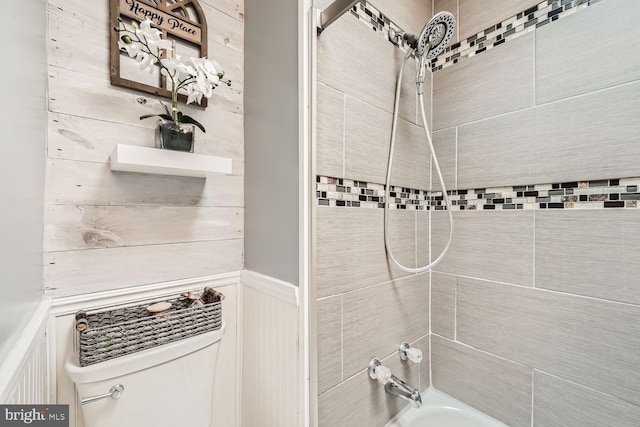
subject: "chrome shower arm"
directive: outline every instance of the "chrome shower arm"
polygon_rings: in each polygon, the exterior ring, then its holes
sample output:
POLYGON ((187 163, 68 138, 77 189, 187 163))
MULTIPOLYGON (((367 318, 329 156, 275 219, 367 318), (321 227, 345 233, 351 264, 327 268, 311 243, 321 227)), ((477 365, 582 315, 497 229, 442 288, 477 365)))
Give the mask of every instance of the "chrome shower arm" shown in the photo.
POLYGON ((321 32, 341 16, 352 8, 356 4, 360 2, 360 0, 336 0, 323 10, 322 11, 319 18, 318 28, 318 32, 321 32))

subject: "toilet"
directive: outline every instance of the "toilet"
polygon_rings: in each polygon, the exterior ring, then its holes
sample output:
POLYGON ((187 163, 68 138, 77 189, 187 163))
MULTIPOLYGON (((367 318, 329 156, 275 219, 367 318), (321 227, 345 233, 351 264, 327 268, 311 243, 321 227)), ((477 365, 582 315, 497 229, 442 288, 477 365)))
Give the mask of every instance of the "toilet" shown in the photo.
POLYGON ((214 425, 213 390, 217 357, 221 340, 227 327, 224 320, 220 329, 110 360, 83 367, 79 365, 77 354, 72 355, 66 362, 65 367, 69 376, 75 384, 82 408, 85 427, 142 426, 167 427, 183 426, 196 427, 210 427, 214 425))

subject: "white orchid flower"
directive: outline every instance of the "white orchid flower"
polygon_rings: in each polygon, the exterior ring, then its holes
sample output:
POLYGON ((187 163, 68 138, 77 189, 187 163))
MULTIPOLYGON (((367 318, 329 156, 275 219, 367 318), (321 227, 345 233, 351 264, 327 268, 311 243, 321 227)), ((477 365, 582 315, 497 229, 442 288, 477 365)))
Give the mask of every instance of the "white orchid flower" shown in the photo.
POLYGON ((160 56, 160 50, 166 50, 169 55, 173 50, 172 41, 162 38, 162 31, 152 27, 152 21, 148 19, 140 23, 140 26, 134 31, 139 40, 144 41, 146 44, 149 51, 156 56, 160 56))
POLYGON ((220 82, 219 73, 221 73, 221 67, 215 65, 214 62, 205 58, 191 58, 191 61, 194 65, 197 71, 203 73, 209 81, 211 85, 216 86, 220 82))
POLYGON ((149 19, 141 22, 139 28, 136 32, 137 35, 144 35, 147 40, 156 40, 161 39, 162 31, 159 30, 152 27, 152 21, 149 19))
POLYGON ((129 43, 124 42, 121 38, 118 42, 119 49, 124 49, 126 50, 129 57, 133 58, 137 56, 140 51, 140 44, 138 43, 133 42, 129 43))
POLYGON ((150 73, 154 72, 153 71, 154 57, 150 54, 142 51, 137 55, 136 59, 138 60, 140 70, 145 70, 149 69, 150 73))
POLYGON ((200 105, 203 95, 202 91, 197 90, 196 85, 192 83, 187 86, 187 95, 188 95, 186 103, 189 104, 195 101, 200 105))
POLYGON ((203 93, 203 95, 207 98, 211 97, 212 96, 213 88, 211 84, 204 73, 199 73, 197 77, 196 78, 196 82, 195 84, 198 90, 203 93))
POLYGON ((167 51, 167 54, 170 54, 173 50, 173 45, 172 41, 165 39, 160 39, 159 43, 158 41, 158 46, 159 48, 167 51))

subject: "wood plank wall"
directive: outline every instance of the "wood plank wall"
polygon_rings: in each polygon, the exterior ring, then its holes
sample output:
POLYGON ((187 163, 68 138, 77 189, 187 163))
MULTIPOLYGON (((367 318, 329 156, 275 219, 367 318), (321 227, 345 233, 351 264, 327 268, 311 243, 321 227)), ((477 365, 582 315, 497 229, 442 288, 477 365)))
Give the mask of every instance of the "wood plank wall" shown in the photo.
POLYGON ((243 131, 243 89, 244 11, 243 0, 200 0, 208 21, 209 33, 209 56, 220 63, 233 83, 233 88, 219 87, 206 110, 190 106, 183 109, 203 123, 208 132, 196 134, 196 153, 230 157, 233 161, 233 174, 202 179, 128 173, 110 171, 107 161, 116 143, 153 147, 155 120, 140 121, 138 116, 162 111, 157 99, 147 94, 111 85, 109 79, 109 0, 48 0, 48 106, 49 116, 45 206, 44 265, 44 285, 46 293, 53 296, 66 296, 239 270, 243 267, 243 186, 244 164, 243 131))

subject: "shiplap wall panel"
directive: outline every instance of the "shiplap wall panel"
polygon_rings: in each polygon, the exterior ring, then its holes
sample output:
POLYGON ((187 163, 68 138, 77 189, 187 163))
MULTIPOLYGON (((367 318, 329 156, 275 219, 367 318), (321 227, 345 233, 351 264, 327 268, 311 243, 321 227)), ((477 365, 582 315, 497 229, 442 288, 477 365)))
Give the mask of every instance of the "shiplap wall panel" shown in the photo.
POLYGON ((49 0, 48 5, 49 125, 46 185, 44 286, 53 295, 72 295, 240 270, 243 266, 244 166, 243 108, 244 44, 244 3, 240 0, 206 0, 201 3, 208 25, 209 57, 219 62, 233 83, 232 88, 221 85, 210 100, 208 108, 180 105, 180 109, 200 121, 208 131, 196 133, 195 153, 232 158, 232 174, 201 179, 115 172, 110 172, 109 157, 117 143, 154 147, 155 119, 139 120, 141 115, 163 112, 157 97, 127 88, 112 86, 110 82, 109 43, 110 31, 108 1, 88 2, 81 0, 49 0))
POLYGON ((108 164, 104 164, 50 159, 48 163, 46 185, 47 199, 49 204, 75 205, 155 205, 182 206, 243 206, 243 177, 236 175, 214 175, 207 178, 177 177, 111 171, 108 164))
POLYGON ((201 3, 201 6, 208 20, 208 38, 218 44, 229 47, 238 51, 242 52, 244 47, 244 28, 242 23, 217 9, 214 1, 210 5, 206 3, 201 3))
MULTIPOLYGON (((109 163, 109 158, 118 143, 148 147, 155 147, 155 130, 156 120, 152 119, 140 121, 134 125, 108 122, 94 119, 59 113, 49 113, 48 156, 53 159, 74 160, 101 163, 109 163), (112 135, 127 134, 123 139, 114 139, 112 135)), ((214 114, 207 116, 207 120, 203 121, 208 133, 197 132, 197 143, 194 149, 196 153, 232 158, 232 175, 243 175, 244 168, 243 121, 242 115, 218 109, 214 114)))
POLYGON ((243 239, 231 240, 169 244, 72 251, 49 252, 45 254, 44 271, 45 293, 54 296, 65 296, 134 286, 202 276, 240 270, 243 264, 243 239))
POLYGON ((208 4, 212 6, 234 18, 240 21, 244 21, 244 2, 236 0, 200 0, 200 4, 208 4))
POLYGON ((241 239, 243 235, 243 212, 241 208, 146 206, 57 206, 48 206, 47 213, 48 222, 45 226, 46 251, 56 251, 166 244, 176 242, 196 242, 241 239), (162 224, 171 224, 165 228, 162 224))

